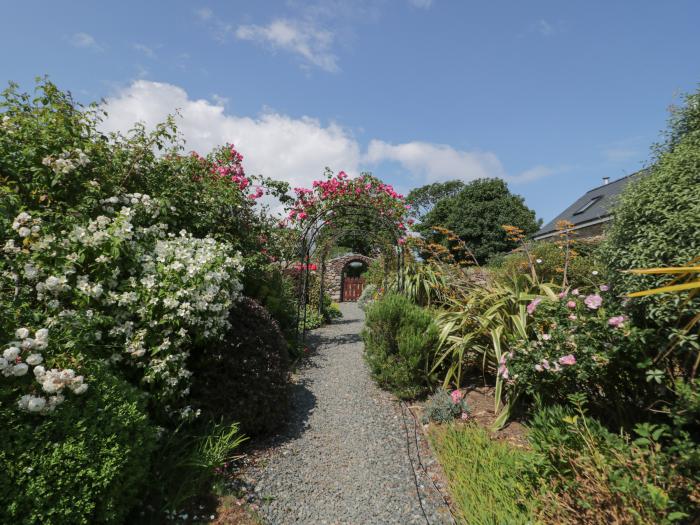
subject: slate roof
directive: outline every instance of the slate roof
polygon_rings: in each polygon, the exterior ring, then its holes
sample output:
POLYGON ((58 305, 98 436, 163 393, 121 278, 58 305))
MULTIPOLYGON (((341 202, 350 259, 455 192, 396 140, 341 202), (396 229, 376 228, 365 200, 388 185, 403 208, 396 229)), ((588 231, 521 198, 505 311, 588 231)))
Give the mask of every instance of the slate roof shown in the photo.
POLYGON ((545 225, 534 235, 535 239, 545 238, 556 232, 556 224, 563 220, 573 223, 576 229, 589 225, 610 220, 611 216, 611 210, 615 203, 616 199, 629 183, 637 178, 648 174, 646 169, 597 187, 589 191, 577 200, 556 217, 545 225))

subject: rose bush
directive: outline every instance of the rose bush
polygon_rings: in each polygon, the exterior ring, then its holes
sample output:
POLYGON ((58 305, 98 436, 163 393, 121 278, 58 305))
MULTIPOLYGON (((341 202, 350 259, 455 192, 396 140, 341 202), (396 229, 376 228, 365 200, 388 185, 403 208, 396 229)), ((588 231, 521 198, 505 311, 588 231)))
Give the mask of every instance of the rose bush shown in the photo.
POLYGON ((588 293, 576 289, 560 293, 555 301, 546 297, 533 299, 526 308, 530 318, 531 337, 514 341, 509 352, 503 354, 498 371, 512 397, 524 394, 531 399, 536 398, 545 403, 564 403, 570 393, 584 393, 596 409, 624 419, 624 412, 631 407, 641 408, 653 388, 645 377, 647 347, 655 342, 653 332, 634 327, 612 299, 608 286, 602 285, 588 293))

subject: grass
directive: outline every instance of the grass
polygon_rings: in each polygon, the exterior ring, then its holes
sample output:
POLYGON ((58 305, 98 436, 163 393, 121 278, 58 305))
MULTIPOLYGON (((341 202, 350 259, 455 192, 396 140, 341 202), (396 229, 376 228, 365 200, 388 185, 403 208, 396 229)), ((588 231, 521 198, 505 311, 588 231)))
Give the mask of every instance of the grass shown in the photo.
POLYGON ((515 448, 509 444, 492 440, 484 429, 474 425, 452 424, 434 427, 430 431, 431 443, 447 476, 456 516, 461 523, 473 525, 503 525, 536 523, 530 509, 531 488, 524 474, 531 457, 531 453, 515 448))

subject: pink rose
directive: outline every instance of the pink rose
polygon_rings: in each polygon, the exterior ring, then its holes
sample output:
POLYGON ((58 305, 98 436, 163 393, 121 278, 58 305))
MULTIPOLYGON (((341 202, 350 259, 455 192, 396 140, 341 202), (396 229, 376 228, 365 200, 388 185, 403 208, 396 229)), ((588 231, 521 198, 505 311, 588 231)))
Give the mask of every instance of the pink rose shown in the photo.
POLYGON ((559 358, 559 363, 563 365, 570 366, 576 364, 576 360, 574 355, 573 354, 569 354, 559 358))
POLYGON ((572 300, 571 300, 567 302, 566 306, 571 309, 576 308, 576 302, 572 300))
POLYGON ((456 389, 452 391, 450 395, 453 403, 455 404, 459 403, 462 399, 463 397, 463 393, 459 390, 456 389))
POLYGON ((613 327, 617 328, 621 327, 624 323, 626 319, 625 316, 621 315, 620 316, 616 316, 612 317, 608 320, 608 324, 613 327))
POLYGON ((603 301, 601 296, 597 294, 587 296, 584 300, 584 302, 588 308, 593 309, 593 310, 597 309, 602 305, 603 301))

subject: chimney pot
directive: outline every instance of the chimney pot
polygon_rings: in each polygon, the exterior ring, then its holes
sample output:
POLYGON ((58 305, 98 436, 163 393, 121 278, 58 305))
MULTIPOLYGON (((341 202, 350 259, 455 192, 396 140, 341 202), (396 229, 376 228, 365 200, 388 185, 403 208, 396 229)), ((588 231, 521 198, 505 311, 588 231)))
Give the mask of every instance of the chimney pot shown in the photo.
POLYGON ((610 178, 608 177, 603 177, 603 184, 605 185, 609 184, 610 178))

